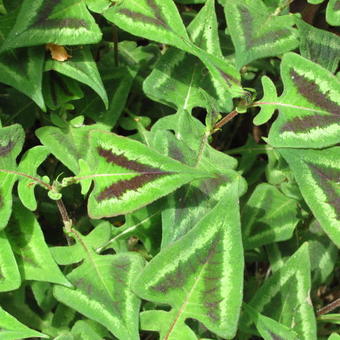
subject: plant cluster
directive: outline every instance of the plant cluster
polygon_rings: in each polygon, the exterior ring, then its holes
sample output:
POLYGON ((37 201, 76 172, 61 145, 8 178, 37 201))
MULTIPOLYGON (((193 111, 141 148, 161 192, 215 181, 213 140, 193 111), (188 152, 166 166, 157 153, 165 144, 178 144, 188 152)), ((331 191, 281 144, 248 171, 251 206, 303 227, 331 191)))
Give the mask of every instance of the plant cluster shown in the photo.
POLYGON ((0 339, 51 338, 62 340, 90 339, 147 340, 208 340, 231 339, 340 340, 336 331, 340 321, 339 259, 340 235, 340 89, 338 69, 340 46, 337 28, 340 24, 340 0, 330 0, 194 0, 0 0, 0 339))

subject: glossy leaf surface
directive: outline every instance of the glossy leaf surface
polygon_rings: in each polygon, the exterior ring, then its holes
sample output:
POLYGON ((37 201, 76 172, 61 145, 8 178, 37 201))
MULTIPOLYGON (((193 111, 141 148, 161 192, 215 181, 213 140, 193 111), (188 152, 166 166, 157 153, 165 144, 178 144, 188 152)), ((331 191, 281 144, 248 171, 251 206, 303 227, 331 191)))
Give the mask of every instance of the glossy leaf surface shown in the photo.
POLYGON ((185 323, 186 318, 194 318, 203 323, 208 329, 222 337, 232 338, 236 330, 240 306, 242 298, 241 294, 243 277, 242 249, 238 209, 238 195, 236 186, 232 186, 228 193, 214 209, 200 221, 182 238, 165 249, 149 263, 132 287, 139 296, 156 303, 167 304, 172 307, 171 312, 159 311, 147 311, 142 314, 142 321, 148 330, 146 319, 150 319, 149 314, 154 321, 152 330, 160 331, 160 339, 178 339, 187 334, 188 340, 193 338, 192 332, 185 323))
POLYGON ((114 256, 110 255, 104 256, 93 254, 80 266, 72 271, 67 277, 70 282, 77 288, 71 289, 60 286, 55 286, 54 291, 54 296, 61 302, 75 309, 80 313, 101 324, 105 327, 120 340, 131 339, 139 339, 138 332, 138 315, 140 304, 140 300, 129 288, 132 279, 141 271, 144 262, 142 258, 136 254, 128 253, 122 253, 114 256))
POLYGON ((290 165, 303 196, 313 213, 320 223, 323 229, 335 244, 340 248, 340 192, 339 188, 340 178, 340 147, 334 147, 323 150, 303 150, 293 149, 285 150, 281 149, 280 152, 290 165))

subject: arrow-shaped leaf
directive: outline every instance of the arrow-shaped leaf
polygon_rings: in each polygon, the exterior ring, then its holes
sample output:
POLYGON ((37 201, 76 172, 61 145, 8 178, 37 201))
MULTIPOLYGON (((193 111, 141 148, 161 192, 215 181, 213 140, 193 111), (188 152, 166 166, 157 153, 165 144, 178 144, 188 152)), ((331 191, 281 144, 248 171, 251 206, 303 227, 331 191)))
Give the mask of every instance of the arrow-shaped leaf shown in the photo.
POLYGON ((275 56, 291 50, 297 47, 298 43, 296 31, 290 27, 294 24, 294 17, 288 15, 280 16, 274 15, 273 10, 269 8, 260 0, 235 0, 231 1, 226 1, 224 7, 229 30, 235 47, 236 57, 236 65, 240 68, 254 60, 270 56, 275 56))
MULTIPOLYGON (((0 250, 1 248, 0 257, 0 292, 9 291, 19 288, 21 281, 20 273, 17 264, 10 244, 4 232, 0 230, 0 250)), ((0 325, 1 327, 1 320, 0 325)), ((0 313, 1 316, 1 310, 0 313)))
POLYGON ((108 100, 107 95, 95 62, 90 51, 89 47, 85 47, 80 49, 76 50, 72 53, 72 58, 64 62, 60 62, 55 60, 50 59, 46 62, 45 67, 45 71, 54 70, 64 75, 74 79, 87 85, 93 89, 101 98, 105 105, 107 109, 108 105, 108 100))
POLYGON ((100 218, 104 216, 112 216, 126 213, 137 209, 175 190, 182 185, 197 178, 210 177, 209 173, 192 168, 156 152, 142 144, 133 140, 100 130, 93 130, 90 134, 90 148, 88 164, 77 180, 93 180, 95 184, 88 203, 88 210, 91 218, 100 218))
MULTIPOLYGON (((311 304, 309 295, 311 287, 309 254, 308 249, 308 244, 305 243, 287 260, 281 268, 265 281, 263 285, 258 289, 254 297, 249 301, 249 305, 258 312, 279 322, 297 333, 300 340, 316 340, 316 326, 313 308, 311 304)), ((244 315, 241 319, 241 328, 249 326, 250 323, 249 316, 244 315)))
POLYGON ((102 256, 90 253, 91 259, 87 259, 82 265, 72 271, 67 277, 76 288, 75 290, 60 286, 55 286, 54 291, 54 296, 61 302, 69 306, 89 318, 96 321, 104 326, 113 334, 121 340, 135 340, 139 339, 138 332, 138 315, 140 304, 140 300, 129 288, 132 279, 139 273, 143 266, 144 261, 139 255, 131 253, 121 253, 114 256, 110 255, 102 256))
POLYGON ((12 200, 12 188, 17 178, 15 174, 6 172, 6 170, 13 171, 17 170, 16 159, 23 145, 25 135, 21 126, 17 124, 2 128, 0 128, 0 230, 5 227, 11 214, 12 200))
POLYGON ((337 246, 340 247, 340 191, 339 187, 340 183, 340 147, 335 147, 323 150, 307 150, 291 149, 287 150, 281 149, 279 151, 289 164, 292 170, 304 198, 326 233, 337 246))
MULTIPOLYGON (((144 90, 149 97, 160 102, 186 110, 190 112, 194 106, 207 107, 207 102, 202 93, 202 89, 217 101, 218 109, 225 112, 231 110, 231 97, 229 92, 224 90, 225 79, 221 85, 218 79, 213 78, 211 73, 204 72, 205 66, 199 59, 175 48, 169 48, 161 58, 148 78, 144 81, 144 90)), ((223 59, 219 41, 216 15, 215 11, 214 0, 208 0, 205 5, 190 24, 188 28, 188 32, 193 43, 204 50, 214 55, 218 58, 223 59)), ((230 73, 234 74, 235 78, 238 78, 237 72, 231 68, 230 73)))
POLYGON ((23 279, 30 280, 44 281, 66 285, 70 285, 54 261, 50 253, 39 224, 36 219, 33 213, 26 209, 21 204, 17 203, 13 207, 13 214, 5 231, 9 241, 16 256, 17 262, 22 275, 23 279))
POLYGON ((151 261, 134 284, 133 288, 136 293, 145 299, 162 304, 169 304, 172 308, 170 312, 160 311, 150 311, 142 313, 142 325, 151 325, 144 320, 151 315, 154 321, 152 330, 160 331, 160 339, 174 340, 183 339, 183 336, 187 335, 186 339, 194 339, 192 332, 185 323, 186 318, 194 318, 201 322, 211 331, 224 338, 231 338, 235 335, 242 297, 243 267, 243 255, 238 208, 238 193, 237 186, 232 186, 217 206, 183 237, 165 249, 155 257, 151 261))
POLYGON ((85 2, 77 0, 25 0, 22 4, 15 25, 1 47, 2 51, 18 47, 39 45, 49 43, 54 43, 60 45, 74 45, 95 43, 101 40, 101 32, 95 21, 86 8, 85 2))
POLYGON ((276 187, 266 183, 262 183, 257 186, 242 211, 242 228, 244 244, 245 249, 253 249, 262 245, 272 243, 289 239, 292 235, 295 228, 298 222, 297 213, 297 201, 287 197, 280 192, 276 187))
POLYGON ((299 47, 301 55, 302 56, 310 60, 319 64, 330 71, 330 72, 334 73, 338 67, 340 58, 340 37, 328 31, 319 29, 312 26, 301 20, 296 18, 296 23, 299 30, 300 36, 300 45, 299 47))
POLYGON ((0 307, 0 319, 1 339, 6 340, 10 340, 30 338, 48 338, 48 336, 29 328, 20 322, 14 317, 8 313, 0 307))
MULTIPOLYGON (((281 74, 284 85, 284 92, 278 99, 274 93, 271 102, 268 96, 264 95, 267 101, 261 101, 256 105, 263 106, 270 105, 273 110, 275 106, 280 109, 280 114, 270 129, 268 141, 272 146, 279 147, 314 148, 321 148, 333 145, 339 142, 340 116, 339 103, 340 105, 340 82, 335 76, 321 66, 310 61, 294 53, 288 53, 283 57, 281 65, 281 74)), ((262 123, 266 120, 262 117, 257 120, 262 123)), ((266 111, 266 117, 270 116, 266 111)))

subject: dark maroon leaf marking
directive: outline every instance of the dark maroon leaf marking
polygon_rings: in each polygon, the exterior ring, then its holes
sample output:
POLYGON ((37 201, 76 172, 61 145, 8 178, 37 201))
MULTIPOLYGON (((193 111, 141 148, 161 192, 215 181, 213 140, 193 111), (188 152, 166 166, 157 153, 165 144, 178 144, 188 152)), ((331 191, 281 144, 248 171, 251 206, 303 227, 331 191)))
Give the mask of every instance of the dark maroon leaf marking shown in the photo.
POLYGON ((284 339, 276 334, 272 333, 274 332, 268 331, 270 334, 273 340, 284 340, 284 339))
POLYGON ((327 202, 332 206, 336 214, 338 220, 340 218, 340 197, 336 190, 333 186, 334 185, 339 185, 340 179, 340 172, 338 169, 327 167, 323 167, 319 165, 316 165, 312 163, 306 162, 307 165, 310 169, 313 177, 318 184, 323 190, 327 198, 327 202))
POLYGON ((15 144, 12 140, 8 142, 7 145, 3 146, 0 146, 0 157, 4 157, 9 153, 11 152, 14 147, 15 144))
POLYGON ((220 318, 218 311, 218 306, 224 299, 219 295, 220 281, 220 277, 215 275, 216 267, 220 267, 223 263, 216 261, 217 265, 212 263, 216 255, 223 252, 221 241, 222 239, 222 233, 218 232, 214 237, 210 245, 205 248, 198 250, 194 257, 190 258, 185 262, 181 261, 176 269, 172 272, 166 274, 159 282, 149 288, 162 293, 165 294, 171 289, 182 288, 190 277, 189 273, 195 273, 201 270, 203 265, 205 267, 205 273, 203 278, 205 287, 204 291, 202 293, 202 301, 204 301, 203 305, 207 311, 207 315, 214 321, 218 321, 220 318))
POLYGON ((226 82, 228 86, 230 86, 233 84, 231 83, 240 84, 239 80, 232 76, 233 75, 228 74, 221 70, 222 69, 217 68, 219 72, 223 78, 226 82))
POLYGON ((48 18, 51 13, 56 6, 62 1, 60 0, 45 0, 42 5, 34 22, 30 27, 41 28, 65 28, 63 27, 72 28, 76 28, 83 27, 88 28, 88 24, 84 20, 75 18, 51 19, 48 18))
POLYGON ((316 127, 323 127, 340 122, 340 111, 339 107, 336 102, 331 101, 326 93, 322 93, 319 86, 313 81, 299 74, 293 69, 291 69, 290 72, 291 79, 301 95, 316 106, 331 113, 328 115, 324 115, 316 114, 308 116, 302 117, 297 117, 291 120, 285 124, 281 127, 281 131, 291 131, 300 132, 304 131, 309 130, 316 127))
POLYGON ((3 196, 2 195, 1 190, 0 193, 0 209, 3 208, 4 204, 3 196))
POLYGON ((253 33, 257 31, 253 21, 253 18, 247 7, 243 6, 238 6, 240 13, 241 20, 241 24, 245 38, 246 49, 249 49, 257 46, 275 42, 282 38, 287 37, 292 33, 287 29, 280 29, 263 34, 258 37, 253 33))
POLYGON ((336 1, 333 8, 334 11, 339 11, 340 9, 340 1, 336 1))
POLYGON ((171 31, 171 29, 167 23, 161 11, 161 9, 154 0, 147 0, 147 4, 149 5, 152 10, 155 17, 151 17, 144 14, 129 10, 130 9, 123 8, 118 10, 120 13, 134 20, 144 22, 142 23, 152 24, 158 26, 160 26, 165 29, 171 31))
POLYGON ((138 162, 127 158, 122 154, 115 154, 110 150, 106 150, 98 146, 97 150, 100 156, 104 157, 106 161, 127 169, 135 171, 140 174, 130 179, 126 180, 122 180, 109 186, 105 189, 96 197, 97 201, 101 201, 105 199, 109 199, 113 197, 119 198, 126 192, 131 190, 135 191, 140 188, 147 183, 152 181, 160 177, 167 175, 172 174, 172 172, 167 172, 157 168, 147 165, 138 162))

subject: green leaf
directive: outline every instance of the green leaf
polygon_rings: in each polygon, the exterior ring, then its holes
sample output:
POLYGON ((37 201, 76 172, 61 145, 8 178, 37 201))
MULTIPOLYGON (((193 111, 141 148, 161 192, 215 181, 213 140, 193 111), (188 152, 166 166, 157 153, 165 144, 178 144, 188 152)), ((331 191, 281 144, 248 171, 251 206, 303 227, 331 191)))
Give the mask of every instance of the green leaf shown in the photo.
MULTIPOLYGON (((0 82, 12 86, 29 97, 43 110, 45 110, 44 100, 42 94, 42 77, 44 58, 44 50, 41 46, 36 48, 20 49, 14 50, 1 54, 0 59, 0 82)), ((4 37, 8 34, 15 22, 17 11, 14 11, 9 14, 1 17, 0 24, 0 44, 2 44, 4 37)))
POLYGON ((287 150, 281 149, 279 151, 286 160, 293 172, 302 194, 308 205, 326 233, 335 244, 340 248, 340 197, 339 182, 340 176, 340 147, 334 147, 323 150, 307 150, 291 149, 287 150))
POLYGON ((258 101, 261 103, 266 103, 266 105, 262 105, 258 104, 260 107, 260 111, 256 116, 252 122, 256 125, 260 125, 264 124, 270 120, 275 110, 277 105, 274 103, 277 102, 277 91, 275 85, 269 77, 265 76, 264 75, 261 79, 264 95, 262 99, 258 101), (269 103, 272 102, 272 104, 269 103))
POLYGON ((258 106, 275 105, 279 108, 280 113, 278 117, 271 127, 269 134, 268 143, 275 147, 316 148, 321 148, 333 145, 339 142, 339 136, 338 132, 340 127, 339 110, 340 97, 339 84, 339 80, 327 70, 316 64, 294 53, 288 53, 283 57, 281 65, 281 74, 284 85, 284 92, 278 99, 274 98, 269 102, 260 102, 258 106))
POLYGON ((294 230, 299 220, 297 217, 297 201, 289 198, 284 195, 275 187, 266 183, 262 183, 257 186, 242 211, 242 223, 243 241, 245 249, 253 249, 266 244, 282 241, 291 238, 294 230))
MULTIPOLYGON (((218 109, 225 112, 232 110, 232 105, 230 93, 225 90, 224 80, 221 84, 219 79, 213 78, 211 73, 207 73, 204 64, 197 58, 175 48, 169 48, 166 52, 160 59, 150 75, 145 81, 143 87, 146 94, 151 98, 179 109, 181 108, 190 112, 195 106, 207 107, 207 102, 201 92, 204 91, 217 102, 218 109)), ((188 32, 192 42, 202 49, 222 60, 223 58, 219 42, 218 30, 214 2, 213 0, 208 0, 205 5, 195 17, 188 27, 188 32)), ((235 78, 239 78, 238 73, 231 68, 230 71, 234 74, 235 78)))
MULTIPOLYGON (((0 250, 1 248, 0 257, 0 292, 10 291, 19 288, 21 281, 20 273, 17 264, 10 244, 4 232, 0 230, 0 250)), ((1 325, 1 319, 0 317, 0 327, 1 325)))
POLYGON ((340 335, 335 333, 333 333, 329 336, 328 340, 340 340, 340 335))
POLYGON ((95 62, 92 55, 89 46, 77 49, 72 52, 72 58, 66 61, 62 62, 50 59, 46 62, 45 67, 45 71, 53 70, 73 79, 83 83, 87 85, 93 89, 101 98, 104 103, 106 108, 108 107, 108 100, 107 95, 95 62))
POLYGON ((5 227, 11 214, 12 200, 12 189, 17 177, 15 174, 6 172, 6 170, 13 171, 17 171, 16 159, 22 148, 25 136, 23 128, 18 123, 7 127, 0 128, 0 230, 5 227))
POLYGON ((86 159, 89 151, 89 131, 95 128, 105 128, 100 125, 88 125, 90 126, 83 125, 83 117, 80 116, 75 118, 69 122, 66 128, 62 129, 56 127, 48 126, 37 129, 35 132, 41 143, 45 145, 51 153, 75 174, 79 173, 79 168, 78 161, 81 159, 86 159))
POLYGON ((129 288, 132 279, 139 273, 143 266, 144 262, 140 255, 129 253, 123 253, 116 255, 99 256, 91 253, 90 259, 86 260, 83 264, 72 271, 67 277, 76 288, 75 290, 60 286, 54 286, 54 295, 59 301, 76 310, 80 313, 91 319, 96 321, 104 326, 120 340, 135 340, 139 339, 138 330, 138 315, 140 304, 140 300, 129 288))
POLYGON ((93 130, 90 134, 89 168, 82 172, 77 179, 94 180, 94 188, 90 195, 88 203, 88 211, 91 218, 98 218, 118 215, 133 211, 175 190, 182 185, 195 179, 212 176, 207 173, 187 166, 158 153, 136 141, 100 130, 93 130))
MULTIPOLYGON (((51 253, 56 262, 60 265, 68 265, 79 262, 86 258, 87 254, 84 248, 81 244, 77 243, 69 246, 61 246, 51 247, 50 250, 51 253)), ((87 248, 96 250, 105 244, 109 241, 111 235, 111 231, 112 227, 110 223, 106 221, 102 221, 100 224, 87 235, 82 237, 83 241, 87 248)))
POLYGON ((253 308, 244 303, 243 307, 247 313, 253 321, 257 329, 264 340, 299 340, 298 335, 292 330, 288 327, 283 325, 278 322, 259 313, 253 308))
POLYGON ((309 225, 309 231, 306 235, 309 245, 310 258, 312 273, 312 283, 316 286, 318 286, 325 282, 330 275, 333 274, 335 267, 337 263, 338 255, 338 249, 335 244, 331 241, 322 229, 319 223, 315 220, 309 225))
POLYGON ((77 100, 83 97, 84 95, 79 83, 72 79, 64 76, 55 72, 45 72, 43 80, 43 93, 46 105, 49 109, 54 110, 65 110, 69 104, 70 101, 77 100))
MULTIPOLYGON (((211 73, 215 88, 218 88, 218 96, 226 96, 223 91, 229 92, 232 97, 241 96, 244 92, 240 84, 240 75, 236 72, 235 67, 220 56, 208 52, 196 45, 190 40, 181 18, 175 5, 172 0, 124 0, 102 13, 106 19, 115 23, 118 27, 135 35, 179 48, 198 57, 205 65, 211 73)), ((206 37, 211 36, 207 29, 203 38, 208 40, 208 45, 213 46, 213 42, 206 37)), ((202 25, 196 20, 195 27, 201 29, 202 25)), ((204 12, 208 7, 200 14, 205 16, 204 12)), ((195 32, 193 32, 192 38, 195 38, 195 32)), ((211 7, 212 2, 209 0, 211 7)), ((204 42, 203 46, 207 45, 204 42)), ((230 101, 227 105, 230 105, 230 101)))
MULTIPOLYGON (((289 258, 281 268, 265 281, 263 285, 258 289, 248 304, 251 307, 261 314, 279 322, 297 333, 299 340, 316 340, 316 322, 312 305, 310 300, 309 293, 311 288, 310 275, 310 264, 309 259, 308 244, 305 243, 289 258)), ((241 327, 245 327, 250 324, 249 316, 243 315, 241 322, 241 327)))
POLYGON ((75 339, 90 340, 101 340, 105 337, 108 337, 107 331, 100 326, 100 325, 90 320, 78 320, 74 325, 72 328, 71 332, 75 339))
POLYGON ((0 59, 0 82, 12 86, 29 97, 45 112, 46 109, 42 93, 42 78, 44 58, 44 49, 41 47, 33 47, 35 48, 19 49, 1 54, 0 59))
POLYGON ((28 280, 33 280, 50 282, 70 286, 70 284, 66 279, 54 261, 50 253, 39 224, 36 219, 33 213, 24 208, 21 204, 17 203, 13 205, 13 214, 7 227, 5 232, 10 242, 18 264, 23 279, 28 280))
POLYGON ((154 257, 141 274, 133 286, 133 290, 141 297, 156 303, 169 305, 173 308, 169 312, 161 311, 149 311, 142 313, 142 324, 160 332, 160 338, 169 340, 182 338, 195 339, 194 334, 185 323, 186 318, 193 318, 203 323, 206 328, 222 337, 231 338, 235 335, 242 297, 243 269, 243 255, 238 208, 238 193, 237 186, 231 186, 228 192, 214 209, 196 224, 186 235, 154 257), (144 322, 147 317, 150 322, 144 322))
POLYGON ((44 338, 48 338, 48 336, 29 328, 20 322, 14 317, 12 316, 0 307, 0 330, 1 328, 0 334, 1 340, 11 340, 29 338, 37 338, 35 337, 44 338))
POLYGON ((264 3, 260 0, 235 0, 226 2, 224 8, 227 20, 229 30, 235 48, 236 58, 236 66, 240 68, 254 60, 270 56, 275 56, 294 49, 298 46, 297 35, 295 30, 290 27, 294 24, 294 16, 290 15, 279 16, 273 15, 273 9, 266 7, 264 3))
MULTIPOLYGON (((50 154, 47 148, 43 146, 37 146, 31 148, 24 154, 18 167, 18 171, 27 175, 37 178, 42 179, 37 173, 37 169, 40 165, 47 157, 50 154)), ((33 211, 37 209, 37 204, 34 192, 37 183, 31 179, 24 177, 20 177, 18 187, 18 194, 22 203, 23 203, 26 208, 33 211)))
POLYGON ((0 51, 21 47, 39 45, 49 43, 54 43, 60 45, 75 45, 96 43, 101 40, 101 32, 94 19, 89 13, 86 7, 85 2, 77 0, 62 0, 58 1, 52 0, 24 0, 21 7, 14 26, 1 47, 0 51))
POLYGON ((131 33, 137 36, 141 36, 147 39, 171 45, 187 51, 190 50, 190 41, 183 23, 175 4, 172 0, 123 0, 108 8, 103 14, 106 19, 112 22, 122 29, 131 33))
POLYGON ((300 38, 300 43, 299 47, 301 56, 321 65, 332 73, 335 73, 339 63, 340 57, 340 39, 337 35, 332 33, 325 30, 318 29, 297 18, 296 19, 296 23, 299 30, 300 38))
POLYGON ((326 9, 326 21, 331 25, 336 26, 340 26, 340 1, 338 0, 329 0, 329 2, 326 9))

